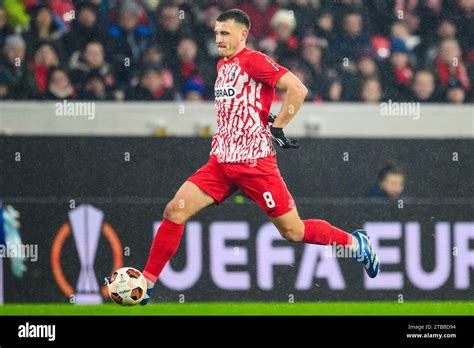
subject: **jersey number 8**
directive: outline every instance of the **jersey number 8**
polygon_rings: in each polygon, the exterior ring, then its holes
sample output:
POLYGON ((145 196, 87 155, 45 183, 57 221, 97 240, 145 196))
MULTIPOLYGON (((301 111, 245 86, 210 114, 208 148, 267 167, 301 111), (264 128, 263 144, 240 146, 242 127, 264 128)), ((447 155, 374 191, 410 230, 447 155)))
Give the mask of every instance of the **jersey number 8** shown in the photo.
POLYGON ((263 193, 263 197, 265 201, 268 208, 274 208, 275 206, 275 202, 272 197, 271 192, 268 191, 263 193))

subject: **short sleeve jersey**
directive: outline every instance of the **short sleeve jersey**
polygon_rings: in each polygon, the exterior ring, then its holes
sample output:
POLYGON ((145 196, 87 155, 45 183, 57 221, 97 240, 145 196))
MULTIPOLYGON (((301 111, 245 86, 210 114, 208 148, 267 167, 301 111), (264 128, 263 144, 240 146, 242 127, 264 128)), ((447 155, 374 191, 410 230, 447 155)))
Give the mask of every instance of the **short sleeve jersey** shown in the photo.
POLYGON ((223 163, 242 162, 275 155, 275 150, 272 143, 271 136, 267 119, 274 96, 274 88, 278 81, 288 70, 278 64, 268 56, 260 52, 244 48, 229 60, 221 59, 217 65, 217 78, 215 84, 215 105, 217 112, 217 132, 213 135, 211 155, 216 155, 219 162, 223 163))

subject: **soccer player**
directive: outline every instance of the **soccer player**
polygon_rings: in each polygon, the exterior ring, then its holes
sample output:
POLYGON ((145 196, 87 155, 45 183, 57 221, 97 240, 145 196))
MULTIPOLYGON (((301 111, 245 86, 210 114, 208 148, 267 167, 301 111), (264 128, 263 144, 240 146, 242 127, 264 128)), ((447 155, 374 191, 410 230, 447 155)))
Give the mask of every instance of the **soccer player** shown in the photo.
POLYGON ((355 260, 363 264, 369 277, 378 275, 380 264, 363 230, 356 230, 351 235, 322 220, 301 220, 293 199, 279 171, 272 139, 282 148, 299 148, 298 142, 287 138, 282 130, 299 111, 308 91, 296 76, 264 54, 245 48, 251 21, 246 13, 237 9, 231 9, 219 15, 215 25, 216 42, 221 59, 217 64, 218 75, 215 84, 215 101, 218 129, 213 137, 209 161, 186 180, 165 208, 162 222, 153 240, 146 266, 143 272, 148 284, 147 294, 141 304, 147 303, 161 271, 178 249, 186 221, 203 209, 213 204, 218 204, 239 189, 262 208, 284 238, 293 242, 326 245, 341 245, 352 249, 355 260), (275 116, 270 113, 275 87, 287 91, 279 114, 275 116))

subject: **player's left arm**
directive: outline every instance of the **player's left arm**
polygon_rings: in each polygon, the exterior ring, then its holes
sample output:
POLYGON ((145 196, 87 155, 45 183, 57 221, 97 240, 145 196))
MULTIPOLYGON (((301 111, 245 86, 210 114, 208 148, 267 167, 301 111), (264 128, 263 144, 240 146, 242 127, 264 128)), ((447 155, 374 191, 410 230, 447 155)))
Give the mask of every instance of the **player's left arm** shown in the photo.
POLYGON ((308 92, 308 90, 304 84, 292 73, 289 71, 279 79, 275 87, 286 91, 286 95, 283 101, 281 109, 274 122, 272 126, 276 128, 282 128, 286 126, 296 114, 300 109, 308 92))

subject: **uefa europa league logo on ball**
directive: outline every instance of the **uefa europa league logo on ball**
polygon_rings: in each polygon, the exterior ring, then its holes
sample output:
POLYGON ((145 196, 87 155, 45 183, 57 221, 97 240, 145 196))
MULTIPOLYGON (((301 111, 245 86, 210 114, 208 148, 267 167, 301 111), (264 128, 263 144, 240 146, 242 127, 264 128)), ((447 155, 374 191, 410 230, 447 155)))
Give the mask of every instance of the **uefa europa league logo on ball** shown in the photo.
POLYGON ((104 235, 108 241, 113 254, 113 270, 123 267, 123 258, 121 242, 113 229, 108 223, 104 222, 104 212, 91 205, 85 204, 79 206, 68 213, 69 222, 62 225, 57 234, 53 243, 51 254, 51 262, 53 274, 57 284, 68 298, 74 298, 73 303, 80 304, 99 304, 103 302, 103 298, 108 297, 108 293, 105 285, 100 289, 94 269, 94 264, 101 235, 104 235), (67 281, 63 271, 61 259, 61 251, 64 245, 65 240, 71 235, 71 231, 73 236, 80 263, 80 271, 75 290, 67 281))

